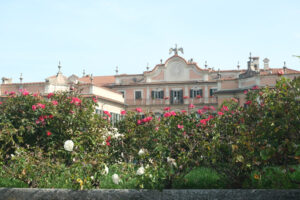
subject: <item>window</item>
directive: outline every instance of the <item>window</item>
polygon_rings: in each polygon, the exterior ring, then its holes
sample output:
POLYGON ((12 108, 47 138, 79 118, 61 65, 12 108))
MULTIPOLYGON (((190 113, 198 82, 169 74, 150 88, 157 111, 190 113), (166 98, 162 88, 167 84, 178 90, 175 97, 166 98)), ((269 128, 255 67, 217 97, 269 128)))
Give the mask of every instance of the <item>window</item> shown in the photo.
POLYGON ((164 97, 164 91, 152 91, 151 94, 152 99, 163 99, 164 97))
POLYGON ((171 94, 170 103, 173 104, 183 104, 183 90, 171 90, 171 94))
POLYGON ((199 94, 202 98, 203 96, 203 94, 202 89, 191 89, 190 92, 190 98, 196 98, 199 94))
POLYGON ((141 99, 142 99, 142 91, 135 91, 135 98, 136 100, 141 99))
POLYGON ((211 90, 210 88, 210 96, 213 96, 214 94, 217 90, 216 88, 212 88, 211 90))

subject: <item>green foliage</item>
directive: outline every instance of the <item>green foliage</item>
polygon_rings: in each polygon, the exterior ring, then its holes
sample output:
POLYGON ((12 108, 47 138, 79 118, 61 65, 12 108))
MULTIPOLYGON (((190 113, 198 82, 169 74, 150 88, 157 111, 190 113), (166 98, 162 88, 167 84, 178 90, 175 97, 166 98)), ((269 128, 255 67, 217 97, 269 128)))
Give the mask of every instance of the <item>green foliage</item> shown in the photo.
POLYGON ((0 106, 0 181, 5 185, 16 185, 33 187, 85 189, 100 188, 145 188, 149 189, 180 188, 295 188, 299 187, 300 139, 300 78, 293 80, 283 78, 277 82, 276 87, 254 88, 246 95, 247 105, 241 108, 235 99, 224 102, 216 113, 212 107, 206 107, 196 112, 192 108, 188 112, 177 112, 166 110, 163 117, 157 118, 152 113, 128 112, 115 128, 111 127, 107 120, 94 113, 96 103, 90 99, 81 97, 75 93, 57 93, 44 98, 37 95, 30 95, 23 91, 19 95, 11 94, 0 106), (72 140, 74 144, 74 149, 68 152, 64 147, 65 140, 72 140), (121 181, 119 184, 113 183, 112 174, 118 174, 121 181), (105 173, 106 164, 109 168, 109 174, 105 173))
POLYGON ((251 175, 250 179, 246 180, 244 183, 243 187, 246 188, 267 189, 287 189, 298 188, 300 183, 300 167, 299 165, 297 166, 291 166, 286 169, 287 168, 279 167, 266 167, 262 169, 264 170, 259 171, 255 171, 251 173, 251 175))
POLYGON ((225 189, 227 186, 227 180, 215 171, 209 168, 200 167, 193 170, 189 173, 182 179, 177 181, 173 183, 173 188, 184 189, 225 189))

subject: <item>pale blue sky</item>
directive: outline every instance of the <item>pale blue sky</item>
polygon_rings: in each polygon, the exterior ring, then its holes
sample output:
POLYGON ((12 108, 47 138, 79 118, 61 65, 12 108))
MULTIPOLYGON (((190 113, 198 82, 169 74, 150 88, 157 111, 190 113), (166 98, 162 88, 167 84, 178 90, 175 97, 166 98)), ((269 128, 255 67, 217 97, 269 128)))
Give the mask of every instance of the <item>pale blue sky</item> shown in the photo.
POLYGON ((269 57, 271 67, 283 67, 283 61, 287 62, 288 67, 300 70, 300 59, 291 56, 295 54, 300 55, 300 0, 256 0, 252 1, 232 0, 91 0, 0 0, 0 77, 13 78, 13 82, 19 82, 19 75, 23 72, 24 82, 41 81, 48 77, 57 73, 57 64, 60 59, 62 66, 62 72, 68 76, 72 74, 81 75, 83 70, 94 75, 114 75, 115 66, 119 66, 119 73, 141 73, 146 70, 147 62, 151 69, 163 59, 164 61, 170 56, 168 50, 176 43, 184 48, 184 58, 188 59, 193 58, 202 68, 206 59, 210 67, 225 69, 235 69, 239 60, 242 68, 246 68, 249 52, 254 56, 259 56, 262 64, 263 58, 269 57))

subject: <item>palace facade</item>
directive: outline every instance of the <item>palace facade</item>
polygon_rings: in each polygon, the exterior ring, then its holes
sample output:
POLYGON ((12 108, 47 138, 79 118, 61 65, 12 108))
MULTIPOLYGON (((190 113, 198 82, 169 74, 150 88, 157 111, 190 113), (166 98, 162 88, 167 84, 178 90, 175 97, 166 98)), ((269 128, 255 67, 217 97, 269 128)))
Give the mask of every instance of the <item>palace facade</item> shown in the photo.
MULTIPOLYGON (((123 74, 111 76, 97 76, 93 77, 93 83, 96 85, 109 88, 117 92, 122 93, 125 101, 125 106, 127 110, 134 110, 138 107, 142 107, 143 111, 152 112, 159 115, 163 112, 165 107, 171 107, 172 110, 177 111, 185 110, 190 111, 189 105, 193 104, 197 108, 201 108, 204 106, 212 106, 217 107, 227 100, 235 97, 242 106, 245 102, 245 96, 244 91, 249 90, 256 86, 261 87, 270 86, 274 86, 277 80, 282 76, 292 79, 300 75, 300 71, 290 69, 285 66, 278 68, 271 68, 269 65, 269 59, 265 58, 263 61, 263 67, 260 67, 259 57, 249 57, 247 64, 247 69, 241 69, 237 65, 237 69, 229 70, 215 70, 206 66, 202 69, 191 59, 187 60, 178 55, 177 47, 169 51, 175 51, 174 55, 169 58, 163 63, 158 64, 151 70, 146 71, 141 74, 123 74)), ((79 79, 80 82, 91 82, 90 77, 86 76, 79 79)))
POLYGON ((85 97, 97 97, 99 102, 96 112, 101 113, 105 110, 110 111, 116 121, 119 117, 121 110, 134 110, 138 107, 142 108, 144 112, 152 112, 157 115, 161 115, 166 107, 171 107, 173 111, 191 110, 190 105, 192 104, 198 109, 204 106, 212 106, 217 107, 227 100, 233 98, 238 100, 240 105, 245 104, 245 96, 244 91, 256 87, 274 86, 277 80, 282 76, 292 79, 296 77, 300 76, 300 71, 287 68, 285 65, 280 68, 270 68, 268 58, 263 59, 263 67, 260 67, 259 57, 249 57, 247 64, 247 69, 241 69, 237 65, 237 69, 227 70, 215 70, 205 65, 202 69, 191 59, 187 60, 177 54, 180 50, 183 54, 183 49, 174 48, 169 50, 175 54, 163 62, 157 65, 151 70, 148 70, 141 74, 118 74, 110 76, 100 76, 84 75, 80 77, 73 75, 69 77, 64 76, 60 71, 61 65, 57 74, 48 78, 43 82, 23 83, 20 77, 20 83, 12 83, 10 79, 2 78, 2 83, 0 86, 0 98, 5 98, 4 93, 12 91, 18 92, 21 89, 26 89, 30 92, 45 95, 51 92, 60 91, 67 91, 76 85, 85 97))

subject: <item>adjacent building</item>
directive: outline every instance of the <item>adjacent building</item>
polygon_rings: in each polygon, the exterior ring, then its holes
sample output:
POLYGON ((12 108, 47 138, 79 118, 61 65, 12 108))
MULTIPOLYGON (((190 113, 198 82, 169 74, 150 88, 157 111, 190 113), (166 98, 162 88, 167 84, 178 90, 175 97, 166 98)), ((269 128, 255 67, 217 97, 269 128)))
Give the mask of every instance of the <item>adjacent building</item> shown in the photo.
POLYGON ((53 76, 46 78, 44 82, 31 82, 23 83, 21 76, 20 79, 20 83, 12 83, 12 80, 7 78, 2 78, 2 83, 0 86, 0 101, 4 101, 7 96, 6 94, 13 91, 18 93, 20 89, 25 89, 31 93, 36 93, 42 96, 46 96, 50 93, 62 91, 69 91, 78 90, 84 98, 96 98, 98 103, 95 112, 101 114, 104 110, 109 111, 112 116, 111 121, 113 122, 117 121, 120 117, 120 112, 125 109, 124 99, 122 94, 110 89, 106 87, 97 86, 91 82, 78 82, 79 77, 72 75, 69 77, 64 76, 60 70, 61 67, 59 63, 59 70, 57 74, 53 76))

